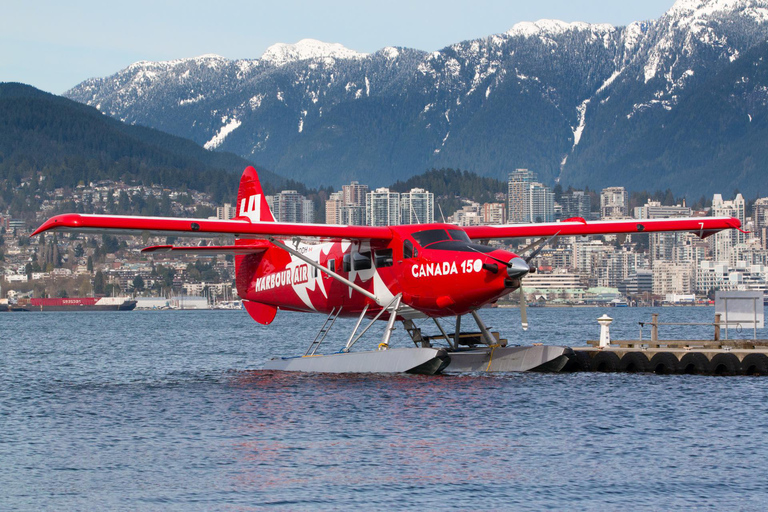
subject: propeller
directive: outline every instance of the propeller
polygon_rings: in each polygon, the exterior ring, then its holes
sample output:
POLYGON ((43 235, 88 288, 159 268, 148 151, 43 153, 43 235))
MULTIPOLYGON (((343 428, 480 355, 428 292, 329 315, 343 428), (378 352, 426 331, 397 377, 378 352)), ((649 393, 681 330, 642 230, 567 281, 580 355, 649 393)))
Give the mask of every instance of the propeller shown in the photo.
MULTIPOLYGON (((559 236, 559 231, 545 241, 543 238, 524 248, 522 252, 524 252, 537 245, 539 246, 530 254, 524 258, 526 265, 539 254, 542 249, 553 242, 559 236)), ((529 326, 528 322, 526 301, 522 285, 522 282, 519 288, 519 299, 521 319, 522 329, 527 332, 529 326)))
MULTIPOLYGON (((528 273, 536 270, 528 263, 539 254, 543 248, 552 243, 558 237, 560 232, 559 231, 547 239, 542 238, 525 247, 520 253, 523 253, 538 245, 533 252, 524 258, 518 257, 513 258, 509 261, 505 261, 478 250, 471 246, 469 248, 507 267, 507 273, 510 278, 521 280, 528 273)), ((518 288, 522 330, 527 331, 529 327, 527 315, 527 308, 522 282, 518 288)))
POLYGON ((522 286, 518 287, 519 295, 519 301, 521 318, 522 330, 527 331, 529 326, 527 316, 526 302, 525 297, 522 286))

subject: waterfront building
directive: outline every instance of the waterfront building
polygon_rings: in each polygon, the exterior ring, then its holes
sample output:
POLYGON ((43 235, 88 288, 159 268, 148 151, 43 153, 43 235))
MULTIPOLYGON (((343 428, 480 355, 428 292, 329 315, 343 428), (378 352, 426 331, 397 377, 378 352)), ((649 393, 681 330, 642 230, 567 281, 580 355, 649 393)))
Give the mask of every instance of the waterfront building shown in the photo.
POLYGON ((696 292, 700 294, 706 294, 711 290, 723 290, 727 291, 736 290, 768 292, 768 267, 764 265, 750 265, 743 261, 738 262, 733 266, 726 262, 702 261, 698 269, 696 279, 696 292))
POLYGON ((577 273, 569 272, 564 269, 558 269, 550 273, 541 273, 529 274, 523 281, 523 289, 525 294, 544 295, 548 301, 566 300, 571 301, 583 301, 587 288, 587 282, 583 275, 577 273))
POLYGON ((631 275, 616 287, 626 296, 634 296, 646 294, 651 294, 653 291, 653 272, 649 269, 637 269, 634 274, 631 275))
POLYGON ((629 196, 624 187, 610 187, 602 189, 600 196, 601 218, 620 218, 628 216, 629 202, 629 196))
POLYGON ((419 188, 414 188, 407 192, 400 195, 401 209, 401 224, 409 224, 434 223, 434 195, 426 190, 419 188))
POLYGON ((401 224, 400 213, 401 213, 400 200, 400 194, 396 192, 391 192, 388 188, 382 187, 366 194, 366 224, 372 226, 384 226, 401 224))
POLYGON ((660 261, 658 260, 653 262, 653 294, 658 296, 673 294, 689 295, 694 293, 695 289, 695 271, 693 263, 679 263, 668 261, 660 261))

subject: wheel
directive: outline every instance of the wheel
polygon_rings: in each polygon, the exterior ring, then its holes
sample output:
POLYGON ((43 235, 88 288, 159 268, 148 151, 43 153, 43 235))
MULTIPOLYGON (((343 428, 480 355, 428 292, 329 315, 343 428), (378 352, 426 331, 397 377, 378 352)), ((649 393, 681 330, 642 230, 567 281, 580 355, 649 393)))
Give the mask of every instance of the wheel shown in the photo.
POLYGON ((681 359, 678 364, 679 372, 686 374, 690 374, 701 375, 709 373, 709 361, 706 356, 700 353, 686 353, 681 359))
POLYGON ((649 359, 643 352, 627 352, 620 358, 619 371, 630 373, 647 372, 648 370, 649 359))
POLYGON ((745 356, 741 363, 742 370, 745 375, 759 375, 763 376, 768 375, 768 357, 764 354, 749 354, 745 356))
POLYGON ((740 374, 741 370, 741 365, 738 359, 734 354, 724 353, 719 353, 712 358, 709 364, 709 370, 712 375, 731 376, 740 374))
POLYGON ((649 364, 649 371, 659 374, 665 375, 678 373, 680 366, 680 361, 672 353, 666 352, 659 352, 652 357, 649 364))
POLYGON ((613 352, 599 352, 591 359, 591 367, 593 371, 600 372, 616 372, 620 366, 620 360, 617 354, 613 352))

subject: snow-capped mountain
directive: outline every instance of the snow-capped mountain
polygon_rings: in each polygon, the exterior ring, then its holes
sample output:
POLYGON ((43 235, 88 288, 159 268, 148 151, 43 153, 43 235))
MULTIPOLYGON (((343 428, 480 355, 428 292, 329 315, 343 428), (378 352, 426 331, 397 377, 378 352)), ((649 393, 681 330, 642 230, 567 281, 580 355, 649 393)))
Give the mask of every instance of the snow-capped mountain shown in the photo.
POLYGON ((517 24, 505 33, 458 43, 433 53, 390 46, 372 54, 357 53, 340 45, 310 40, 271 46, 259 59, 231 61, 215 55, 157 63, 139 62, 109 77, 87 80, 64 94, 126 122, 141 124, 193 139, 207 148, 233 151, 283 175, 312 184, 339 184, 356 178, 377 186, 409 177, 430 167, 456 167, 503 179, 514 167, 530 167, 545 181, 582 186, 624 185, 636 189, 672 188, 676 193, 701 194, 747 186, 754 178, 749 166, 759 168, 767 127, 765 95, 768 81, 761 75, 768 33, 768 0, 680 0, 659 20, 632 23, 626 27, 545 20, 517 24), (700 123, 705 113, 709 122, 730 128, 719 131, 700 123), (744 148, 739 156, 728 151, 735 145, 744 148), (723 169, 726 159, 735 169, 723 169))

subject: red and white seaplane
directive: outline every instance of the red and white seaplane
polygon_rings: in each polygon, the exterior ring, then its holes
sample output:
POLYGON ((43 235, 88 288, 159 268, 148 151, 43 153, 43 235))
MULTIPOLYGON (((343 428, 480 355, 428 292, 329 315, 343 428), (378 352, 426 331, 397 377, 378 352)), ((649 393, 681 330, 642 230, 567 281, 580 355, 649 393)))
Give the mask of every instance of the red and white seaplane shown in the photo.
MULTIPOLYGON (((258 323, 270 325, 279 309, 327 314, 326 320, 304 356, 272 359, 266 369, 321 372, 408 372, 432 374, 445 371, 521 371, 541 369, 558 370, 565 364, 570 348, 554 346, 504 346, 496 333, 490 333, 476 311, 521 287, 521 281, 532 269, 528 263, 551 238, 562 236, 672 231, 691 231, 703 238, 724 229, 740 228, 739 219, 720 217, 587 222, 580 217, 554 223, 462 227, 441 223, 381 227, 282 223, 275 222, 264 196, 256 171, 248 166, 241 177, 237 203, 238 215, 231 220, 219 220, 72 214, 58 215, 46 221, 32 236, 48 231, 112 234, 207 237, 234 236, 234 246, 152 246, 142 252, 167 252, 183 254, 235 254, 237 290, 249 315, 258 323), (339 352, 321 355, 316 352, 337 317, 357 317, 354 329, 339 352), (529 248, 534 251, 526 257, 476 242, 493 239, 532 238, 542 237, 529 248), (379 318, 388 322, 376 350, 352 351, 354 345, 379 318), (396 321, 401 321, 416 346, 399 348, 389 346, 396 321), (433 318, 439 335, 427 336, 412 321, 419 318, 433 318), (470 313, 479 327, 478 333, 461 333, 460 319, 470 313), (455 316, 455 332, 449 335, 437 319, 455 316), (442 348, 432 345, 438 341, 444 344, 442 348), (368 318, 367 328, 359 329, 368 318)), ((521 299, 522 328, 527 328, 524 303, 521 299)))

